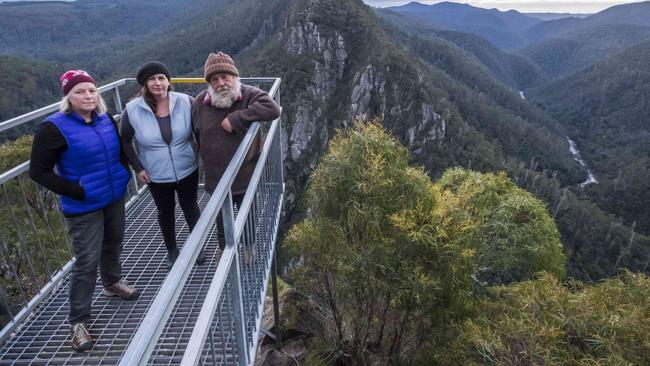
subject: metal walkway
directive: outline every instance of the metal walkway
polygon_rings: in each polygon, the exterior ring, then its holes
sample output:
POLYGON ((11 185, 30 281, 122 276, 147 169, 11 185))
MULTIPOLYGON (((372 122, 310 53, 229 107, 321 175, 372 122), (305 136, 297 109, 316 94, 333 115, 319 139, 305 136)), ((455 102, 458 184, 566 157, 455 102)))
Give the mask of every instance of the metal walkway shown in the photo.
MULTIPOLYGON (((8 311, 14 319, 0 333, 0 365, 179 365, 253 365, 261 332, 261 322, 269 280, 275 280, 274 263, 277 233, 284 189, 282 170, 281 128, 279 119, 263 127, 258 123, 253 124, 212 196, 199 191, 199 205, 203 213, 193 232, 189 234, 179 206, 176 212, 177 239, 182 252, 170 272, 166 266, 166 251, 158 225, 156 208, 147 190, 136 186, 131 189, 135 196, 128 205, 122 261, 123 277, 140 291, 140 297, 134 301, 102 296, 99 278, 94 294, 90 327, 95 343, 91 351, 78 354, 71 349, 68 321, 68 279, 72 261, 68 262, 56 275, 49 274, 50 282, 16 316, 9 306, 8 311), (256 135, 263 130, 266 136, 262 152, 242 204, 236 212, 232 205, 230 187, 256 135), (220 211, 224 216, 225 248, 219 249, 216 232, 216 219, 220 211), (197 266, 195 260, 201 248, 206 248, 207 261, 197 266)), ((51 212, 45 209, 46 197, 23 187, 28 162, 0 175, 0 184, 9 205, 15 205, 8 198, 16 192, 23 192, 25 210, 11 210, 11 214, 26 211, 35 233, 46 223, 52 239, 56 238, 51 212), (29 194, 41 197, 41 202, 32 206, 41 208, 42 218, 30 209, 29 194)), ((17 227, 11 235, 1 234, 0 254, 10 254, 12 245, 18 247, 16 254, 25 253, 30 269, 37 254, 28 253, 34 239, 17 227)), ((0 124, 0 132, 31 118, 50 113, 51 106, 0 124)), ((112 94, 117 111, 121 110, 119 87, 129 83, 131 79, 124 79, 102 88, 103 93, 112 94)), ((279 103, 279 79, 267 78, 247 81, 272 84, 269 93, 279 103)), ((19 283, 23 277, 14 266, 5 265, 19 283)), ((0 283, 0 300, 6 301, 7 290, 0 283)), ((47 257, 51 249, 38 242, 42 248, 42 257, 47 257)), ((13 292, 26 293, 20 282, 13 292)))
MULTIPOLYGON (((16 334, 0 351, 0 365, 113 365, 117 364, 168 273, 165 259, 166 251, 156 219, 156 208, 149 194, 145 193, 143 197, 127 211, 124 246, 122 255, 123 277, 136 286, 141 293, 139 300, 127 301, 101 295, 101 281, 97 282, 92 307, 92 318, 90 326, 96 342, 91 352, 79 354, 71 350, 68 322, 68 276, 48 299, 43 302, 16 334)), ((188 339, 206 293, 220 256, 219 247, 215 244, 207 246, 207 259, 205 264, 193 268, 188 285, 181 296, 182 300, 174 310, 173 318, 182 321, 174 321, 164 336, 165 342, 164 352, 171 358, 178 357, 179 345, 188 339)), ((177 233, 178 243, 183 243, 189 234, 181 211, 177 206, 177 233)), ((200 192, 199 206, 203 209, 207 201, 206 195, 200 192)))

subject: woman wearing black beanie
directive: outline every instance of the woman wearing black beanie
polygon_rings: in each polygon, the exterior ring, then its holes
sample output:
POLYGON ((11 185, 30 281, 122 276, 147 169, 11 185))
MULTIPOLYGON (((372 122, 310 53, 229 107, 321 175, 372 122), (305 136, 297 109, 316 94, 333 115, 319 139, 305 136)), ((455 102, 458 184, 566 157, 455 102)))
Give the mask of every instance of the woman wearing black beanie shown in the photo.
MULTIPOLYGON (((191 128, 191 105, 193 101, 188 95, 171 91, 170 74, 169 70, 162 62, 150 61, 139 68, 136 79, 142 87, 140 95, 128 103, 122 115, 120 133, 130 163, 141 182, 147 183, 158 210, 158 219, 167 251, 167 268, 170 270, 179 254, 176 240, 175 217, 176 194, 190 232, 201 214, 197 202, 198 176, 198 165, 191 128), (132 144, 134 137, 137 142, 137 153, 132 144)), ((201 265, 206 259, 202 250, 196 262, 201 265)))

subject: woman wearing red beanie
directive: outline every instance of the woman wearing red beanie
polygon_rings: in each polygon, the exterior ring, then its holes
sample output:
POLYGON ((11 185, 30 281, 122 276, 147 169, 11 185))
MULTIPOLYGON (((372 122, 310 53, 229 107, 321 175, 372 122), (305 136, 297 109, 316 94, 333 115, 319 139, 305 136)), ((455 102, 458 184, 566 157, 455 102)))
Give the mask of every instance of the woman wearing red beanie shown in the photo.
MULTIPOLYGON (((139 96, 128 103, 122 115, 120 133, 128 158, 140 181, 147 184, 154 200, 158 211, 158 219, 167 251, 167 261, 168 271, 172 267, 179 254, 176 240, 175 219, 176 193, 187 224, 191 233, 201 214, 197 202, 198 178, 198 164, 191 127, 191 106, 193 99, 187 95, 171 91, 170 72, 164 64, 153 60, 140 67, 136 79, 142 88, 139 96), (134 137, 137 142, 137 153, 132 144, 134 137)), ((199 265, 205 261, 205 255, 203 249, 196 260, 199 265)))
POLYGON ((70 70, 60 77, 63 95, 58 112, 48 117, 38 127, 34 136, 30 165, 30 176, 36 182, 58 194, 76 259, 72 272, 69 296, 72 345, 74 350, 80 352, 91 348, 93 343, 88 324, 91 317, 91 303, 99 265, 104 295, 120 297, 129 300, 137 298, 138 291, 122 279, 120 258, 124 229, 125 213, 124 198, 130 177, 121 150, 120 141, 114 121, 106 113, 106 106, 96 87, 94 79, 83 70, 70 70))

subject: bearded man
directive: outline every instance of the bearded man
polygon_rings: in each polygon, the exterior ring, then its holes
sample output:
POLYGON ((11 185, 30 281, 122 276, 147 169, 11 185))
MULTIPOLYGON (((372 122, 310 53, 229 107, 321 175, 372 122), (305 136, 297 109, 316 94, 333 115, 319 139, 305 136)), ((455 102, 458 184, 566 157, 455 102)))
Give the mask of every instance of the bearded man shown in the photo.
MULTIPOLYGON (((237 68, 229 55, 220 52, 209 54, 204 66, 204 75, 209 87, 197 96, 192 106, 192 122, 194 134, 199 147, 199 154, 204 163, 205 177, 205 190, 211 195, 218 183, 252 123, 275 120, 280 114, 280 108, 266 92, 252 86, 241 84, 237 68)), ((240 206, 261 151, 262 143, 260 135, 258 134, 241 167, 232 186, 233 203, 240 206)), ((221 217, 217 221, 221 224, 221 217)))

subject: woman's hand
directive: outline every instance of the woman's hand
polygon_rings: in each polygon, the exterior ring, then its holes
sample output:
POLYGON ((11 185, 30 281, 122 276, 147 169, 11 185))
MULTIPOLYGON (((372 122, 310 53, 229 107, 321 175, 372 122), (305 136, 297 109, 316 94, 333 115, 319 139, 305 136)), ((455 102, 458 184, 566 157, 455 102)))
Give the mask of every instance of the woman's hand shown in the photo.
POLYGON ((147 170, 143 170, 138 173, 137 172, 137 177, 140 182, 145 183, 150 183, 150 179, 148 173, 145 171, 147 170))

